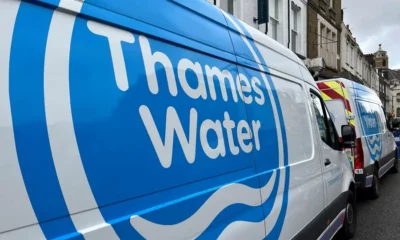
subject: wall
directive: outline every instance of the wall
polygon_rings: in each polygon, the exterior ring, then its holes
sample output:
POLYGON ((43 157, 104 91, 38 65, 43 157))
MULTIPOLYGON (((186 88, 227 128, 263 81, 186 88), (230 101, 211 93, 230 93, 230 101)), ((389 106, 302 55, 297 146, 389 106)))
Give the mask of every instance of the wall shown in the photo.
MULTIPOLYGON (((279 0, 279 19, 280 21, 278 31, 278 37, 277 41, 286 47, 291 48, 290 37, 288 30, 288 10, 291 14, 291 7, 287 4, 292 2, 301 8, 300 13, 299 30, 298 32, 300 40, 299 43, 299 48, 296 52, 304 56, 308 55, 307 54, 307 0, 279 0)), ((236 1, 235 7, 239 8, 235 16, 250 25, 262 32, 265 33, 266 28, 266 24, 261 24, 259 25, 253 21, 254 18, 258 18, 258 5, 257 0, 233 0, 236 1)), ((271 25, 271 20, 268 24, 268 36, 272 38, 271 25)), ((214 3, 214 0, 207 0, 211 3, 214 3)), ((275 10, 270 8, 270 13, 275 10)), ((216 0, 218 6, 219 0, 216 0)), ((291 18, 292 20, 292 13, 291 18)))
POLYGON ((307 38, 308 42, 307 47, 307 57, 312 59, 313 58, 317 58, 318 56, 318 25, 317 12, 313 6, 309 5, 308 4, 307 15, 308 29, 307 34, 307 38))
POLYGON ((353 36, 351 32, 348 28, 348 25, 345 25, 342 21, 341 26, 342 31, 341 34, 341 64, 342 70, 349 72, 355 77, 356 77, 359 82, 366 82, 369 76, 363 76, 363 71, 365 71, 366 60, 364 59, 364 55, 356 40, 353 36))
POLYGON ((326 63, 326 67, 325 71, 321 72, 321 78, 329 78, 338 76, 340 71, 341 47, 340 42, 341 44, 340 24, 342 19, 341 0, 333 0, 333 8, 330 7, 330 1, 320 0, 308 0, 308 20, 307 18, 308 25, 308 42, 307 57, 313 59, 311 58, 323 57, 326 63), (325 31, 321 32, 321 24, 325 26, 325 31), (332 31, 336 34, 336 39, 332 39, 332 31), (331 35, 325 35, 329 33, 326 29, 329 29, 331 35))

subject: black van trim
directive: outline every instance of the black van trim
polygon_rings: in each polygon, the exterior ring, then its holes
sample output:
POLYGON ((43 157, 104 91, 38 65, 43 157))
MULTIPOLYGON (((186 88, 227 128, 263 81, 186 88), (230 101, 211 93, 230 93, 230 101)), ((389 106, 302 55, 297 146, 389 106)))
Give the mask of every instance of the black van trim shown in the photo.
POLYGON ((333 222, 345 208, 346 206, 348 191, 343 192, 331 203, 322 211, 306 226, 297 234, 292 238, 296 240, 309 239, 317 239, 328 229, 332 226, 333 222))

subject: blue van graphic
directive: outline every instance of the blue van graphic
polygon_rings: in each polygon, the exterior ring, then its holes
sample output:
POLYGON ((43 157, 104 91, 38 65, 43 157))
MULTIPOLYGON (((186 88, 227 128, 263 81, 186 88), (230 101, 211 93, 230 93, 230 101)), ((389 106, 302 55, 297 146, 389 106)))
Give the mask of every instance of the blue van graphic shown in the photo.
MULTIPOLYGON (((123 30, 58 11, 33 7, 22 2, 16 21, 10 61, 10 96, 16 143, 21 169, 32 206, 46 238, 82 236, 86 220, 75 214, 88 208, 91 220, 95 218, 107 239, 176 238, 197 228, 197 237, 207 239, 224 238, 241 225, 265 225, 271 238, 280 236, 287 209, 289 182, 286 136, 280 104, 265 61, 244 27, 237 21, 226 15, 229 24, 242 34, 243 51, 253 56, 252 60, 260 69, 251 71, 238 69, 234 63, 194 49, 191 40, 180 39, 182 46, 159 39, 153 35, 151 26, 143 25, 143 32, 123 30), (30 36, 30 41, 34 42, 37 52, 32 60, 23 53, 29 46, 19 35, 30 36), (23 124, 28 115, 33 115, 42 126, 35 128, 23 124), (37 20, 34 33, 26 27, 33 17, 37 20), (43 159, 39 168, 35 164, 35 159, 43 159), (254 154, 264 160, 254 163, 254 154), (32 173, 32 168, 40 170, 43 174, 32 173), (67 55, 69 59, 58 59, 58 55, 67 55), (18 70, 21 64, 27 67, 23 72, 18 70), (62 129, 70 135, 59 135, 62 129), (260 195, 261 188, 262 200, 254 202, 260 195), (62 215, 58 221, 47 222, 62 215), (271 214, 272 209, 281 209, 271 214), (29 147, 26 141, 33 142, 29 147), (67 145, 76 147, 62 148, 67 145), (244 110, 249 106, 250 112, 244 110)), ((72 5, 77 12, 97 14, 90 4, 75 1, 72 5)), ((125 25, 123 18, 111 19, 117 24, 125 25)), ((171 39, 180 37, 170 34, 171 39)))

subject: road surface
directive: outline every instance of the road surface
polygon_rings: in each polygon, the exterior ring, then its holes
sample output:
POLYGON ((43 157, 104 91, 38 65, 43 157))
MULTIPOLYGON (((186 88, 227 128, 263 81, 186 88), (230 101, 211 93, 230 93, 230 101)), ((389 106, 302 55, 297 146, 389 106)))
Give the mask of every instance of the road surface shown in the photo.
POLYGON ((396 174, 388 172, 381 180, 380 198, 376 200, 370 200, 363 196, 359 196, 357 202, 358 218, 356 235, 354 240, 400 240, 400 172, 396 174))

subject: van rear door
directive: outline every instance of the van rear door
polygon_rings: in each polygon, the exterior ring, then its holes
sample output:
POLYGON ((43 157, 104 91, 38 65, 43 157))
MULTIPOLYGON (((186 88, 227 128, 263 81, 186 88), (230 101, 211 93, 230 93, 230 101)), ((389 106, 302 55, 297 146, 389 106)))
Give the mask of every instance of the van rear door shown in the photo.
MULTIPOLYGON (((338 81, 326 81, 317 83, 318 87, 321 91, 321 95, 326 105, 331 116, 340 138, 341 140, 341 126, 346 125, 350 125, 354 128, 354 116, 353 116, 349 100, 349 96, 344 84, 338 81)), ((351 149, 345 149, 345 152, 350 162, 353 169, 354 169, 354 151, 351 149)))

